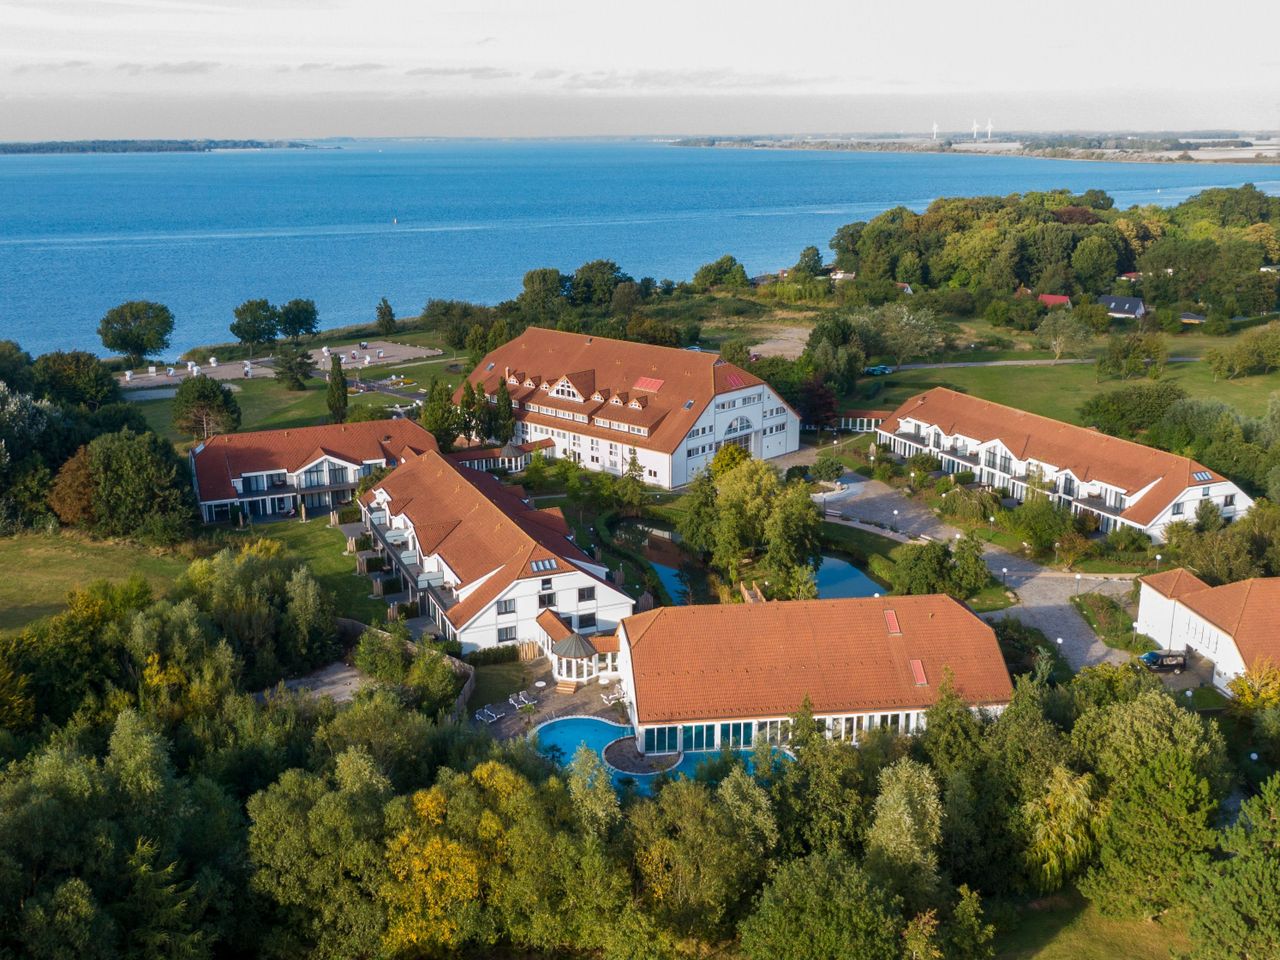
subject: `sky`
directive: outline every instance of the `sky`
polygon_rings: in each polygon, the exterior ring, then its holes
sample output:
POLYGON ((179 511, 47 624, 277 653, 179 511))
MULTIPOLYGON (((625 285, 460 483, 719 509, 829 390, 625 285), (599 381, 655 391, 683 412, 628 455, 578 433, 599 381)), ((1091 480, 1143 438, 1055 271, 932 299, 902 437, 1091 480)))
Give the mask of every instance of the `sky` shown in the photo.
POLYGON ((1274 38, 1280 25, 1280 4, 1257 0, 1022 0, 904 0, 801 5, 751 0, 102 0, 0 0, 0 140, 135 137, 524 136, 808 133, 926 131, 936 121, 944 131, 963 131, 990 118, 996 130, 1280 128, 1280 47, 1269 41, 1243 48, 1249 36, 1274 38))

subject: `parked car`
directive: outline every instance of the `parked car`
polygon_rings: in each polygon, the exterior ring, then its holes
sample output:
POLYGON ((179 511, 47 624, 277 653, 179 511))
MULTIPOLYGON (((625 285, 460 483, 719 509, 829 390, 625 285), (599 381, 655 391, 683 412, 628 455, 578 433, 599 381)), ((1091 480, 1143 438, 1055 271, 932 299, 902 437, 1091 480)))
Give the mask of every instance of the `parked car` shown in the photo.
POLYGON ((1138 658, 1149 669, 1155 672, 1172 672, 1179 675, 1187 666, 1187 654, 1183 651, 1150 651, 1143 654, 1138 658))
POLYGON ((864 368, 864 375, 875 376, 881 376, 891 374, 895 369, 891 366, 882 364, 864 368))

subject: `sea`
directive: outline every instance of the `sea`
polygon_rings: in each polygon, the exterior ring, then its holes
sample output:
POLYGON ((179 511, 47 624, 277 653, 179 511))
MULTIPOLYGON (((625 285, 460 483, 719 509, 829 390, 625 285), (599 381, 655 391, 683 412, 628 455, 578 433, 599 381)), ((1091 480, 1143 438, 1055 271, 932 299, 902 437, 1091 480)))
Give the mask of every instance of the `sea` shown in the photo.
POLYGON ((166 154, 0 156, 0 339, 16 339, 31 353, 72 348, 103 352, 95 330, 104 311, 128 299, 165 302, 177 316, 170 356, 195 345, 226 340, 233 307, 248 298, 313 298, 325 327, 372 321, 377 300, 386 295, 400 317, 417 315, 429 298, 457 298, 493 304, 517 295, 525 271, 549 265, 568 271, 587 260, 609 257, 634 277, 685 279, 701 264, 731 252, 754 274, 792 264, 807 244, 824 251, 836 228, 900 204, 920 211, 934 198, 1051 189, 1105 189, 1119 205, 1176 203, 1207 187, 1252 184, 1280 193, 1280 169, 1275 166, 1111 163, 984 156, 694 148, 649 141, 376 141, 327 142, 322 149, 166 154))

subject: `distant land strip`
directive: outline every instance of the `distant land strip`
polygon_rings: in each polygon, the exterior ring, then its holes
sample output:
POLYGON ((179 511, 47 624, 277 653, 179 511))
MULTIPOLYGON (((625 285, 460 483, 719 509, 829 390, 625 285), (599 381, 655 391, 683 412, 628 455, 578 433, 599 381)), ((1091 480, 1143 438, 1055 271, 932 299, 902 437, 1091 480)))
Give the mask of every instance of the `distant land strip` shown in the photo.
POLYGON ((271 140, 217 140, 209 139, 161 140, 124 139, 120 140, 91 140, 24 142, 0 142, 0 154, 56 154, 209 152, 217 150, 308 149, 319 149, 316 145, 297 141, 271 140))

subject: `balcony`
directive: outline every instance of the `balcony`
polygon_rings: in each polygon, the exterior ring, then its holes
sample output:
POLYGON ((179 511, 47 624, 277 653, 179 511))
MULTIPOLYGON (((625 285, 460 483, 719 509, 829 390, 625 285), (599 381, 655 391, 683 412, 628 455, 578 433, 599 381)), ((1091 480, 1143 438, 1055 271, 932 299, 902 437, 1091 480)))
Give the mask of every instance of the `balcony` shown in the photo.
POLYGON ((935 451, 939 454, 975 467, 981 466, 980 459, 976 454, 970 454, 966 452, 961 448, 950 448, 944 447, 935 451))
POLYGON ((1074 502, 1081 507, 1102 514, 1114 517, 1120 516, 1126 509, 1122 506, 1116 506, 1099 497, 1078 497, 1074 502))

